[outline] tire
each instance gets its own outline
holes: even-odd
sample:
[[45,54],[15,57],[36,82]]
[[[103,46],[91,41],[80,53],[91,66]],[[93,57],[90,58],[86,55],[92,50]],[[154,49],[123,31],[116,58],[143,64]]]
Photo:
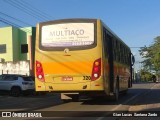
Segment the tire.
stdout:
[[79,100],[79,95],[74,95],[72,98],[72,102],[78,102]]
[[18,87],[13,87],[10,92],[10,95],[15,97],[19,97],[21,93],[21,89]]
[[117,80],[115,92],[113,96],[113,100],[116,101],[118,101],[119,97],[119,87],[118,80]]
[[118,101],[119,97],[119,89],[120,88],[116,87],[115,94],[114,93],[115,101]]
[[38,96],[43,96],[47,95],[47,92],[42,92],[41,91],[33,93]]
[[47,95],[47,92],[40,92],[40,95],[44,96]]
[[124,90],[122,93],[122,95],[127,95],[128,94],[128,90]]
[[69,99],[60,99],[64,102],[62,103],[68,103],[72,101]]

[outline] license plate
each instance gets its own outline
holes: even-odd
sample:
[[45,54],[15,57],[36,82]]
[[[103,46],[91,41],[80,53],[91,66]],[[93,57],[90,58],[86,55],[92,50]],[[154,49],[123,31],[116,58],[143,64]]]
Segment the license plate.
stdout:
[[73,77],[68,76],[64,76],[63,78],[62,76],[62,81],[73,81]]

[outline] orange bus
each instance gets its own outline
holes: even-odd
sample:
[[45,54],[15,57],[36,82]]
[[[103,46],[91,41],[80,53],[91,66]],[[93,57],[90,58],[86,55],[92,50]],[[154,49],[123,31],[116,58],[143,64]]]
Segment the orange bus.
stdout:
[[130,48],[115,34],[99,19],[65,19],[63,20],[56,20],[52,21],[44,22],[37,24],[36,35],[35,65],[35,81],[36,91],[44,91],[61,93],[61,99],[71,99],[75,101],[79,99],[79,97],[84,95],[92,97],[109,96],[117,100],[120,92],[127,92],[128,88],[132,86],[132,64],[132,60],[133,56],[132,56]]

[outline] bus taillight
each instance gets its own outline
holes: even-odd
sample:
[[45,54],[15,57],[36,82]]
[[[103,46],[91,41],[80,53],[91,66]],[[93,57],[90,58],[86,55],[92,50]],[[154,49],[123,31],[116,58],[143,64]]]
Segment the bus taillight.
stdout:
[[101,74],[101,58],[100,58],[96,60],[95,59],[92,70],[92,75],[91,80],[93,81],[99,78]]
[[43,68],[41,62],[37,61],[36,62],[36,75],[38,79],[39,80],[43,82],[45,81],[44,77]]

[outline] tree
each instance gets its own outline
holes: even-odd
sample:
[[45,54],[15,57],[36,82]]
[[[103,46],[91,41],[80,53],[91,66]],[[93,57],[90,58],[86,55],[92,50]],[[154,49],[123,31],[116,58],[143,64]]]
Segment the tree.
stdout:
[[145,47],[141,48],[139,52],[140,52],[140,54],[144,60],[142,62],[144,66],[143,66],[145,70],[150,71],[152,70],[156,72],[156,74],[160,74],[160,36],[159,36],[154,39],[154,43],[149,46],[150,47]]
[[140,72],[141,76],[141,80],[148,81],[152,80],[151,77],[152,79],[152,74],[150,72],[146,71],[143,69],[141,69]]

